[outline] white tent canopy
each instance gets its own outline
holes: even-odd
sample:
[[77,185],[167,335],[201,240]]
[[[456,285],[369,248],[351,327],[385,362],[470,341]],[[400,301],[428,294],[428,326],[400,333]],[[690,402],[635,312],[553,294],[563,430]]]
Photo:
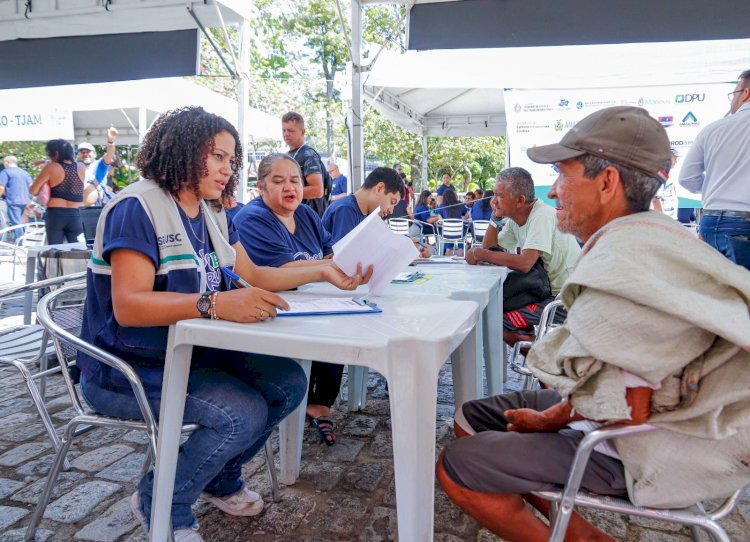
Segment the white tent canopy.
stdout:
[[[107,128],[113,124],[119,131],[118,144],[138,144],[139,140],[159,114],[173,108],[192,105],[198,105],[211,112],[222,116],[237,126],[238,106],[236,101],[182,78],[162,78],[145,80],[4,90],[0,91],[0,114],[5,110],[17,110],[33,111],[38,104],[52,105],[59,110],[72,112],[75,142],[87,141],[103,145],[105,141]],[[249,136],[255,140],[270,140],[281,142],[280,123],[278,118],[253,108],[248,108],[246,117],[249,127]],[[3,130],[3,139],[14,140],[13,133]]]
[[383,53],[364,77],[365,102],[370,102],[388,118],[409,131],[426,136],[476,136],[505,134],[505,112],[503,88],[539,89],[579,89],[726,82],[734,82],[741,71],[750,68],[750,39],[701,42],[649,43],[501,49],[437,50],[399,54]]

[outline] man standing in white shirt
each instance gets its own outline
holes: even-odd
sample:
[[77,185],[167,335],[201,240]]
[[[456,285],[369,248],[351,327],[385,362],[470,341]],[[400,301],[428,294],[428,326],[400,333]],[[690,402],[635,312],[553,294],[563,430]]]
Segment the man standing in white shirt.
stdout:
[[687,155],[680,173],[679,183],[692,193],[701,193],[704,210],[699,229],[702,238],[732,261],[750,269],[750,70],[746,70],[739,77],[735,90],[727,94],[731,102],[730,115],[709,125],[700,132]]

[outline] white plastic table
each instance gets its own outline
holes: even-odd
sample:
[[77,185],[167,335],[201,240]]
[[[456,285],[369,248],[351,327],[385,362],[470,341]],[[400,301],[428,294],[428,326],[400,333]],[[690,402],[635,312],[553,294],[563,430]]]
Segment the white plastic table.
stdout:
[[[476,369],[472,382],[466,384],[473,386],[467,393],[471,399],[483,397],[482,376],[482,364],[484,360],[489,396],[503,393],[506,366],[503,351],[502,332],[502,284],[509,270],[505,267],[482,265],[472,266],[464,263],[453,263],[449,264],[428,264],[415,267],[431,278],[420,284],[409,283],[403,284],[390,284],[385,291],[386,295],[438,295],[451,299],[477,302],[481,312],[481,325],[477,326]],[[364,407],[367,376],[366,368],[356,367],[349,374],[349,391],[348,402],[350,410],[358,410]],[[313,283],[299,288],[303,291],[315,292],[321,295],[328,295],[337,290],[328,283]],[[368,287],[364,286],[356,290],[357,295],[365,295]]]
[[[64,244],[32,246],[26,247],[26,270],[25,283],[29,284],[35,281],[36,277],[36,264],[39,254],[44,251],[51,249],[68,250],[83,250],[87,248],[85,243],[64,243]],[[32,302],[33,292],[28,292],[24,294],[24,304],[23,322],[26,326],[31,323]]]
[[[457,405],[472,397],[466,395],[466,381],[475,370],[476,344],[475,326],[479,318],[477,303],[450,300],[438,296],[384,295],[377,301],[383,313],[370,315],[296,317],[280,318],[258,324],[246,324],[200,319],[182,321],[170,327],[161,403],[150,536],[151,541],[166,541],[170,523],[170,513],[181,425],[193,346],[207,346],[239,351],[370,367],[381,373],[388,380],[391,411],[399,539],[407,541],[430,542],[433,537],[434,470],[438,372],[446,360],[452,357]],[[293,483],[299,472],[305,402],[281,424],[281,479],[285,484]],[[283,295],[300,298],[317,296],[300,292]],[[306,360],[303,365],[308,372],[310,362]]]

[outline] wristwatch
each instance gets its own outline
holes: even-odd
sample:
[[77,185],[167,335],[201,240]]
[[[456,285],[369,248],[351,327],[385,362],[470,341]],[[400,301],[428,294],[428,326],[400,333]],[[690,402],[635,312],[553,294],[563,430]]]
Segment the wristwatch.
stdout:
[[196,308],[200,313],[202,318],[210,319],[210,310],[211,306],[210,293],[203,293],[196,303]]

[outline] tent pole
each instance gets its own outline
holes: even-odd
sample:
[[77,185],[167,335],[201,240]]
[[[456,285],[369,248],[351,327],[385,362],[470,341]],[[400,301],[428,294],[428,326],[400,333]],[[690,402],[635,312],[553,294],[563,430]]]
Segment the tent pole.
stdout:
[[421,139],[422,147],[422,191],[428,188],[429,175],[428,174],[428,162],[427,139],[427,135],[423,134]]
[[138,137],[139,147],[142,142],[145,136],[148,129],[147,122],[147,110],[143,107],[138,108]]
[[362,12],[360,0],[352,0],[351,5],[352,53],[352,76],[351,125],[351,154],[349,158],[351,187],[352,193],[362,185],[364,177],[363,172],[363,136],[362,129],[363,125],[362,108],[363,104],[362,95],[363,91],[361,71],[362,65],[361,53],[362,43]]
[[240,137],[244,156],[242,169],[239,176],[239,181],[236,194],[236,200],[242,203],[246,203],[248,192],[248,177],[249,167],[248,152],[249,148],[248,143],[248,136],[249,130],[247,114],[247,109],[249,101],[249,63],[250,33],[249,22],[244,18],[240,24],[239,32],[240,36],[239,65],[239,70],[237,74],[238,82],[238,130]]

